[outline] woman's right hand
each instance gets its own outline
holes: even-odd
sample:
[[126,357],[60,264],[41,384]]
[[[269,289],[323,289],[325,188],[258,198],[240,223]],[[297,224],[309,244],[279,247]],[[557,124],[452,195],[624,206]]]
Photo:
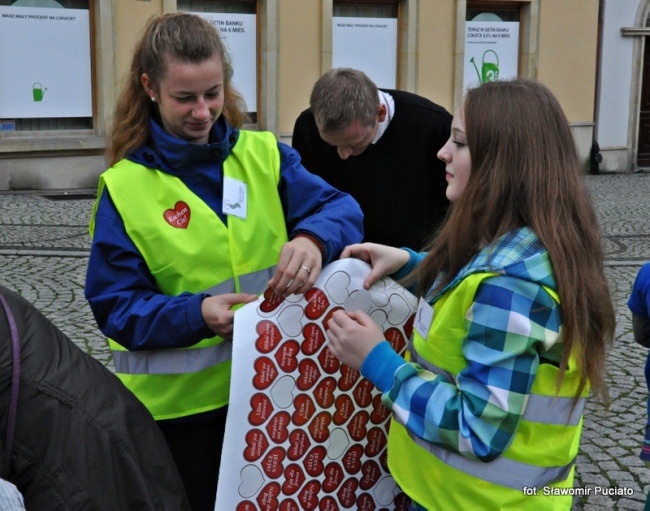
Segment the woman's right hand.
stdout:
[[201,305],[201,313],[208,327],[217,335],[228,340],[232,339],[233,331],[234,314],[235,310],[233,309],[236,305],[249,303],[257,299],[257,295],[253,294],[238,293],[209,296],[204,298]]
[[363,243],[346,246],[341,254],[341,258],[345,258],[352,257],[360,259],[370,264],[372,268],[365,280],[363,284],[365,289],[368,289],[382,277],[393,274],[404,266],[409,262],[410,256],[409,252],[403,249],[393,247],[374,243]]

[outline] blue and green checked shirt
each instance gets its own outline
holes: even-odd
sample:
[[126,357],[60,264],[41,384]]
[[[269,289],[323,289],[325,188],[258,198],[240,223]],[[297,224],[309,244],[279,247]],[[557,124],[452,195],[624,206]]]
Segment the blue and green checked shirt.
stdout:
[[[385,341],[376,346],[364,361],[361,372],[384,393],[383,401],[392,411],[395,418],[422,439],[473,459],[489,461],[501,455],[510,445],[526,406],[528,398],[540,361],[560,365],[562,346],[559,337],[561,322],[561,307],[542,286],[557,290],[548,253],[530,228],[521,228],[505,235],[479,252],[443,290],[425,297],[431,305],[445,293],[453,293],[456,286],[469,274],[490,272],[498,274],[481,281],[471,307],[465,311],[465,337],[459,341],[466,365],[458,374],[445,376],[426,371],[416,364],[408,363]],[[410,262],[393,277],[399,278],[418,265],[425,255],[412,252]],[[444,343],[453,341],[440,338],[427,341]]]

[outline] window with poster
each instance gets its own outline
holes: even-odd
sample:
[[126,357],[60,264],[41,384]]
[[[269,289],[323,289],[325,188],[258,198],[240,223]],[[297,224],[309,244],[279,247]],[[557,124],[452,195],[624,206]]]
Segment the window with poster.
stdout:
[[258,80],[258,9],[256,0],[177,0],[177,10],[192,12],[205,18],[219,30],[230,55],[234,72],[233,77],[233,86],[245,98],[248,114],[251,123],[257,124],[258,100],[258,92],[257,88]]
[[335,0],[333,4],[332,19],[332,67],[349,67],[363,70],[379,87],[391,89],[397,88],[398,48],[398,0]]
[[481,84],[486,82],[518,77],[519,73],[521,2],[499,1],[468,1],[466,10],[463,89]]
[[41,132],[53,130],[59,133],[63,130],[93,130],[94,101],[92,81],[93,69],[93,39],[91,33],[92,8],[90,0],[0,0],[0,103],[0,132]]

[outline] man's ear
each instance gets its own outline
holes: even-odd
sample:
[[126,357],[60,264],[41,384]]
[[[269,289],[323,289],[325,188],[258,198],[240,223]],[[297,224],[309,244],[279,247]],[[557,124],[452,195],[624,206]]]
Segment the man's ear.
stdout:
[[385,106],[383,103],[379,105],[378,122],[382,122],[386,119],[387,111],[386,104]]

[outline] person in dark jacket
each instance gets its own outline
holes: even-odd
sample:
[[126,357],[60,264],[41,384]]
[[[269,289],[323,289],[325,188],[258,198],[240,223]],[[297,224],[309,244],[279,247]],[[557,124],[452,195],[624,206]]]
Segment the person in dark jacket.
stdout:
[[16,486],[23,496],[25,508],[31,511],[88,510],[190,510],[183,484],[163,435],[145,406],[102,364],[84,352],[25,299],[7,288],[0,286],[0,448],[0,476]]
[[374,82],[361,71],[348,68],[335,68],[326,73],[315,83],[310,96],[310,108],[302,112],[295,122],[291,145],[298,151],[306,168],[340,190],[349,193],[359,202],[364,214],[365,241],[420,249],[445,216],[449,203],[446,197],[445,165],[435,155],[450,136],[451,114],[442,107],[425,98],[406,91],[378,89]]

